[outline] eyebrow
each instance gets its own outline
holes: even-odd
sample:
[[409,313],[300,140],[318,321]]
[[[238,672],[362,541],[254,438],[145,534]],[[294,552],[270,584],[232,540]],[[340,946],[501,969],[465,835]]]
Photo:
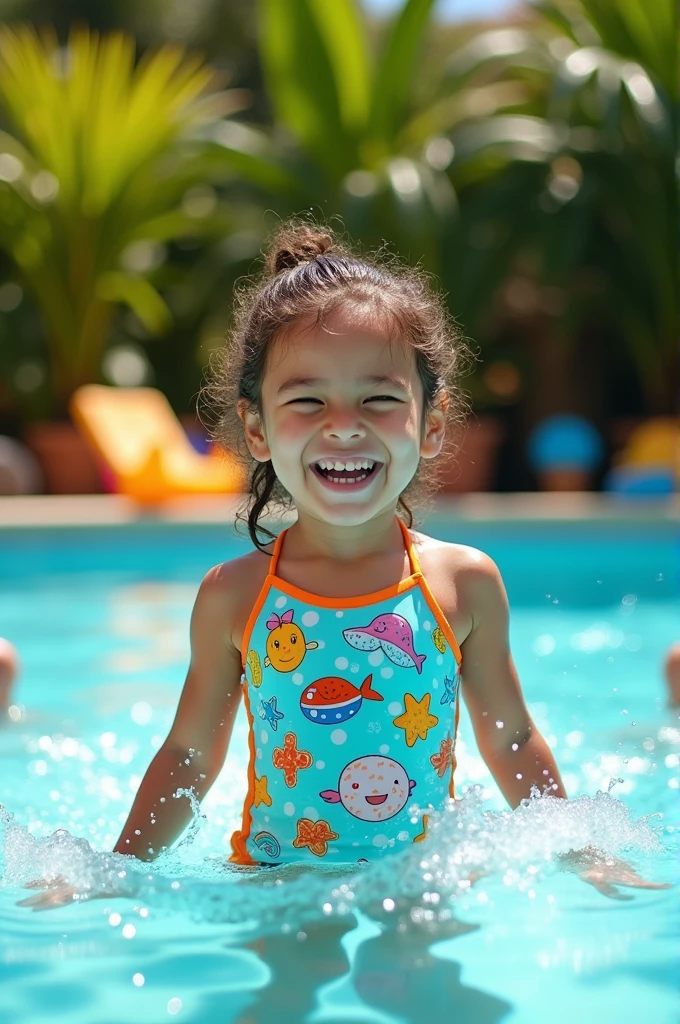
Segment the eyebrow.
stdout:
[[[403,379],[398,377],[387,375],[368,375],[359,378],[359,384],[376,385],[384,385],[399,388],[406,391],[408,390],[408,383]],[[305,387],[316,387],[328,383],[327,379],[322,378],[302,377],[288,379],[278,390],[278,394]]]

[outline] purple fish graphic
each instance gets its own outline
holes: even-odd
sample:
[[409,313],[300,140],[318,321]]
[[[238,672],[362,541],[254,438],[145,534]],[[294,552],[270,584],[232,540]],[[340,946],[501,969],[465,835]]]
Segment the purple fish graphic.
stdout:
[[422,670],[422,664],[427,656],[417,654],[414,649],[413,631],[408,621],[397,613],[391,612],[376,616],[369,625],[344,630],[343,635],[347,643],[354,648],[363,651],[371,651],[381,648],[389,659],[395,664],[402,667],[415,667],[419,675]]

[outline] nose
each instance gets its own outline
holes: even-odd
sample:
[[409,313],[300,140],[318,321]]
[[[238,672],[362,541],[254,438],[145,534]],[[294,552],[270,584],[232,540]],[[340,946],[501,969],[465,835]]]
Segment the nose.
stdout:
[[323,430],[324,438],[344,442],[365,438],[366,430],[354,411],[336,409],[331,411]]

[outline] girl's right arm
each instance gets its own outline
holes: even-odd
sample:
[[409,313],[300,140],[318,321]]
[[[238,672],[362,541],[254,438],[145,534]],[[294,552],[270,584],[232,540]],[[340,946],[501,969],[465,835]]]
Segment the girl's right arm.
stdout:
[[233,641],[233,626],[239,592],[234,564],[225,563],[212,569],[203,580],[196,599],[191,620],[191,661],[175,718],[168,736],[154,757],[142,781],[114,852],[133,855],[142,861],[152,860],[173,843],[192,819],[191,803],[186,796],[176,798],[172,795],[179,789],[193,789],[199,802],[206,795],[223,766],[241,694],[241,656]]

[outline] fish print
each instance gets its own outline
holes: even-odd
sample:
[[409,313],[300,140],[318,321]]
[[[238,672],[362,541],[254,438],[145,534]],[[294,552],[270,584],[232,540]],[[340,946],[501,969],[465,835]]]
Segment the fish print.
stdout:
[[342,769],[338,782],[338,788],[321,791],[320,795],[325,802],[333,804],[340,803],[351,815],[364,821],[377,822],[386,820],[398,814],[406,804],[416,784],[409,776],[405,768],[397,761],[389,757],[374,755],[366,755],[350,762]]
[[369,674],[359,689],[348,681],[339,677],[331,676],[321,678],[315,681],[303,690],[300,700],[300,709],[305,717],[316,724],[329,725],[345,722],[354,717],[361,707],[364,699],[382,701],[384,697],[372,688],[372,674]]
[[272,613],[265,624],[269,632],[266,643],[267,655],[264,660],[265,667],[273,667],[277,672],[287,673],[295,671],[302,662],[307,650],[317,649],[319,645],[315,640],[307,642],[300,627],[293,622],[294,610],[290,609],[280,614]]
[[404,617],[394,612],[389,612],[376,616],[369,625],[343,630],[343,635],[347,643],[354,648],[363,651],[373,651],[381,648],[387,657],[395,664],[401,667],[415,667],[419,675],[422,671],[422,665],[427,656],[415,653],[412,627]]

